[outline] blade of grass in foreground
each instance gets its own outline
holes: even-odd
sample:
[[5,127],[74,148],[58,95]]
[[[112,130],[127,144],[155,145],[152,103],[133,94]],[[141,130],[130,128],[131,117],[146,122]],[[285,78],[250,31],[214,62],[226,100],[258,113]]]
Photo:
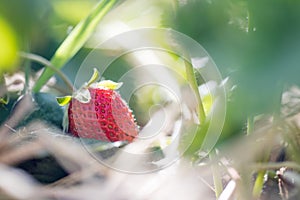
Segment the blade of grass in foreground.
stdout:
[[195,76],[194,69],[192,65],[186,61],[185,60],[185,65],[186,69],[187,79],[193,90],[198,102],[197,113],[199,118],[199,122],[201,125],[205,122],[206,118],[206,115],[204,109],[203,103],[199,92],[198,87]]
[[[79,50],[89,38],[95,29],[100,20],[105,16],[118,1],[119,0],[102,0],[91,12],[87,17],[77,24],[77,25],[73,30],[63,42],[56,51],[54,55],[51,60],[51,64],[58,69],[62,68]],[[42,74],[36,82],[33,89],[33,92],[39,92],[45,83],[53,76],[55,72],[49,68],[45,68]]]

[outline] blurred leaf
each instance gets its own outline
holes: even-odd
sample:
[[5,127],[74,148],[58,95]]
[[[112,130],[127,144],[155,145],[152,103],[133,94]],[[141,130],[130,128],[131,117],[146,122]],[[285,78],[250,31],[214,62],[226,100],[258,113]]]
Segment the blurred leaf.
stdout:
[[14,31],[11,27],[6,21],[5,19],[0,16],[0,42],[1,46],[0,51],[0,75],[5,72],[12,71],[15,69],[17,58],[18,45],[17,41],[17,37]]
[[52,156],[51,155],[47,155],[39,158],[34,158],[20,163],[15,166],[25,171],[29,174],[36,180],[40,183],[45,184],[53,183],[54,182],[68,175],[68,172],[64,169],[62,167],[58,161]]
[[199,154],[205,138],[209,127],[209,122],[205,122],[204,124],[198,126],[195,134],[192,132],[196,131],[191,126],[191,130],[188,130],[187,133],[181,136],[182,138],[183,143],[182,147],[180,145],[179,149],[184,150],[181,148],[187,146],[186,145],[186,144],[190,144],[186,150],[184,151],[184,155],[193,159],[199,159],[200,155]]
[[[103,18],[118,1],[116,0],[103,0],[93,9],[89,15],[78,24],[63,42],[57,50],[51,60],[52,65],[59,69],[63,67],[78,51],[84,44],[91,35],[97,26],[99,21]],[[53,75],[54,71],[48,68],[46,68],[43,73],[39,78],[36,83],[33,89],[34,92],[38,92],[42,87]]]
[[73,1],[65,0],[55,0],[57,1],[52,1],[52,3],[54,10],[59,17],[68,22],[72,24],[76,24],[77,23],[87,15],[89,10],[90,11],[93,7],[94,5],[97,1],[96,0],[92,1],[72,0]]
[[20,127],[25,126],[31,122],[38,120],[43,121],[48,124],[54,125],[57,127],[62,128],[63,116],[64,115],[63,108],[58,105],[54,95],[53,95],[49,93],[36,93],[32,95],[35,103],[35,107],[32,111],[18,126]]
[[213,100],[212,95],[208,94],[202,97],[202,102],[204,109],[204,110],[207,115],[210,111],[213,104]]

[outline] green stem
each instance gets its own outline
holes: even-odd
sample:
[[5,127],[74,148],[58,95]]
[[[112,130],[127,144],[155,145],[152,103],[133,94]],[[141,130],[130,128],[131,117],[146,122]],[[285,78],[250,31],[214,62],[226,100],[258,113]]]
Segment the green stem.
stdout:
[[[252,192],[253,197],[256,199],[258,199],[260,196],[263,189],[264,183],[264,177],[266,173],[266,169],[262,169],[257,172],[257,176],[255,180]],[[262,159],[262,162],[267,162],[269,160],[269,156],[271,152],[271,151],[267,146],[267,149],[266,149]]]
[[195,76],[194,70],[191,64],[185,60],[185,64],[187,79],[193,90],[197,100],[198,101],[197,112],[199,119],[200,124],[203,124],[205,122],[206,116],[204,109],[203,104],[198,88],[197,82]]
[[253,133],[254,127],[254,117],[253,116],[249,116],[247,119],[247,135],[251,135],[249,134]]
[[[259,198],[263,188],[264,182],[264,177],[266,172],[265,168],[264,170],[260,170],[257,174],[257,177],[254,184],[253,191],[253,195],[255,198]],[[275,124],[279,121],[280,117],[281,100],[283,91],[283,87],[280,87],[280,90],[278,90],[277,98],[275,103],[273,117],[273,124]],[[271,150],[270,149],[266,149],[266,152],[262,162],[264,162],[268,161],[269,155],[271,154]],[[281,81],[279,81],[279,86],[282,86]],[[267,146],[266,148],[268,148]]]
[[[252,194],[255,199],[259,198],[263,188],[264,182],[264,178],[266,171],[267,170],[260,170],[257,174],[257,176],[255,180],[252,192]],[[248,116],[247,123],[247,135],[249,135],[253,133],[254,127],[254,117],[252,116]]]
[[[62,68],[81,48],[92,34],[97,26],[99,22],[111,9],[119,0],[102,0],[91,12],[88,16],[76,25],[76,26],[59,47],[56,51],[50,62],[54,66],[58,69]],[[47,81],[54,75],[55,71],[51,68],[45,68],[42,74],[36,82],[33,89],[33,92],[38,92]]]
[[256,179],[254,184],[252,193],[254,198],[256,199],[260,197],[263,187],[264,183],[264,178],[266,171],[267,170],[262,170],[258,172]]
[[[223,190],[222,178],[220,172],[219,168],[218,163],[214,164],[213,164],[211,168],[212,170],[213,175],[214,189],[216,198],[220,198],[219,197],[221,194]],[[210,160],[213,160],[215,154],[216,153],[212,152],[209,154]]]
[[68,87],[70,91],[68,91],[72,94],[73,91],[75,91],[75,88],[73,88],[73,85],[65,74],[61,71],[51,64],[51,62],[44,58],[38,55],[29,53],[21,52],[20,51],[19,55],[24,58],[31,60],[32,60],[46,66],[51,69],[60,76],[60,77],[65,83]]

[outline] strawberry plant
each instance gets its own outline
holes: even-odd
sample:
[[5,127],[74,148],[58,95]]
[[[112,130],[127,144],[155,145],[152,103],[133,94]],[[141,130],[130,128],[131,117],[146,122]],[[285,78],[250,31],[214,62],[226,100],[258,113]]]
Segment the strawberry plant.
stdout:
[[[0,1],[0,129],[0,199],[195,199],[297,200],[300,195],[300,95],[299,69],[300,2],[295,0],[148,0],[100,0],[97,4],[94,0],[78,1],[50,0]],[[203,48],[201,52],[196,51],[195,42]],[[88,77],[95,65],[94,75],[88,81]],[[210,70],[212,66],[218,66],[216,71]]]

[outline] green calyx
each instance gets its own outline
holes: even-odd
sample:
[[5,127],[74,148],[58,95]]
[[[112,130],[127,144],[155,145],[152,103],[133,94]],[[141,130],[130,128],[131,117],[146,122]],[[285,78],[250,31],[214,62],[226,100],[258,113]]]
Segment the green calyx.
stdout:
[[119,89],[123,84],[121,81],[121,83],[113,82],[115,81],[106,80],[102,80],[104,81],[97,82],[92,84],[91,87],[94,88],[102,88],[106,89],[115,90]]
[[94,70],[93,74],[89,81],[87,83],[85,87],[99,88],[103,88],[112,90],[116,90],[120,88],[121,87],[123,83],[119,83],[109,80],[105,80],[97,82],[100,76],[98,71],[95,67],[93,70]]
[[56,98],[57,102],[60,106],[64,106],[68,104],[70,101],[72,97],[73,96],[67,95],[69,96],[57,97]]
[[89,80],[86,84],[85,87],[88,87],[97,81],[99,78],[100,77],[99,72],[95,67],[93,70],[93,74]]
[[102,89],[116,90],[120,88],[121,87],[123,83],[119,83],[109,80],[97,81],[99,78],[100,77],[99,72],[95,67],[94,70],[93,74],[87,83],[86,83],[78,90],[71,96],[69,95],[61,97],[57,97],[56,99],[58,103],[60,106],[64,106],[68,104],[70,102],[72,98],[74,98],[83,103],[87,103],[90,101],[91,97],[88,88],[92,88],[97,89],[97,88]]

